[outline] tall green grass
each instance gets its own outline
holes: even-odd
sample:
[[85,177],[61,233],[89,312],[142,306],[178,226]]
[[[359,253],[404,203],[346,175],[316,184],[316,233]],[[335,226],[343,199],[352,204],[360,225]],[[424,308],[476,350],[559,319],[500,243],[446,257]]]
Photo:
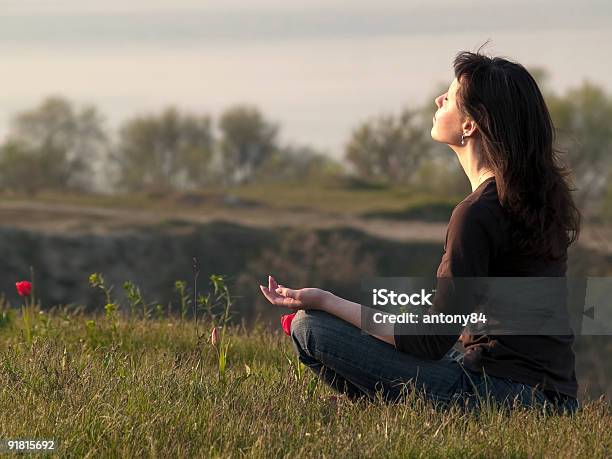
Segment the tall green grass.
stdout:
[[404,404],[390,405],[328,397],[333,393],[296,360],[288,338],[278,329],[271,330],[259,324],[249,330],[241,326],[227,326],[224,335],[228,347],[223,378],[219,374],[219,352],[208,338],[213,323],[208,319],[197,324],[183,317],[109,314],[86,315],[78,309],[62,307],[44,313],[34,306],[26,320],[21,310],[0,304],[0,439],[30,438],[58,440],[58,455],[65,457],[516,457],[609,457],[612,445],[612,418],[609,405],[602,401],[586,402],[574,417],[548,416],[535,410],[518,409],[509,413],[495,407],[466,413],[453,408],[445,412],[412,392]]

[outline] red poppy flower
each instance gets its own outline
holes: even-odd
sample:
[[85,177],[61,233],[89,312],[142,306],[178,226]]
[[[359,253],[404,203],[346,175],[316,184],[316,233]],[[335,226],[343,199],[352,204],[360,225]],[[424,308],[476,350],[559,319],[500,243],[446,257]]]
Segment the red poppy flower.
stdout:
[[281,324],[282,328],[286,335],[290,336],[291,332],[290,330],[291,324],[292,321],[296,314],[297,313],[294,313],[290,314],[281,316]]
[[30,296],[32,287],[32,284],[28,281],[19,281],[21,282],[16,282],[16,287],[19,295],[23,297],[26,296]]

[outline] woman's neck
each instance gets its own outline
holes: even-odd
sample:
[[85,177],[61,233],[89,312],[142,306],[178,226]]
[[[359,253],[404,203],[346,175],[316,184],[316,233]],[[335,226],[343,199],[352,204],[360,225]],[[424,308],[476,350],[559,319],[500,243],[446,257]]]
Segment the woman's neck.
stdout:
[[473,191],[488,178],[494,176],[493,170],[485,166],[481,160],[481,157],[471,143],[463,147],[457,149],[453,148],[465,173],[469,180]]

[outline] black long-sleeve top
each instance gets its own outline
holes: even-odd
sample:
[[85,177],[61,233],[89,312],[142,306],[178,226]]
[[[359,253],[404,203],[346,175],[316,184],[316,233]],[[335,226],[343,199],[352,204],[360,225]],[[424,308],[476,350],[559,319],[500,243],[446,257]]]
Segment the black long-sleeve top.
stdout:
[[[454,208],[448,225],[443,255],[437,271],[438,282],[432,312],[438,307],[437,299],[443,299],[447,291],[454,288],[451,278],[468,277],[565,277],[567,265],[567,252],[563,258],[551,261],[542,260],[522,254],[514,244],[511,235],[511,224],[507,214],[499,202],[495,177],[487,179]],[[464,330],[463,343],[465,349],[464,364],[469,369],[479,372],[485,371],[487,375],[503,377],[544,389],[576,397],[577,387],[575,372],[575,359],[572,347],[574,336],[569,328],[569,333],[561,335],[524,335],[504,334],[469,335]],[[437,360],[442,358],[457,341],[462,332],[461,328],[446,327],[448,334],[407,334],[400,332],[403,325],[395,324],[395,345],[398,350],[421,357]],[[475,304],[456,294],[458,301],[445,303],[446,312],[468,313],[474,310]]]

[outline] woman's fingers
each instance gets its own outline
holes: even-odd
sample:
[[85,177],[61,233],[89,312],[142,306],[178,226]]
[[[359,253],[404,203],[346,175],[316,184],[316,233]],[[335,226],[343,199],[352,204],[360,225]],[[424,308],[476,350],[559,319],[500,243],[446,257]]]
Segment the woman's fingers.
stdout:
[[272,303],[274,303],[274,300],[270,292],[270,290],[262,285],[260,285],[260,289],[265,297]]
[[271,297],[274,298],[279,295],[277,290],[279,286],[273,277],[269,275],[268,278],[268,287],[267,289]]
[[302,306],[301,302],[295,299],[288,296],[284,296],[280,295],[276,292],[269,289],[261,285],[260,284],[260,289],[268,301],[272,304],[279,306],[290,308],[298,308]]
[[288,289],[281,285],[280,286],[270,274],[268,280],[268,290],[274,297],[274,293],[282,296],[296,298],[291,294],[295,291]]
[[283,306],[289,308],[295,309],[296,308],[300,308],[303,306],[301,302],[300,301],[290,297],[282,297],[282,296],[277,300],[281,303],[278,305]]
[[288,307],[295,308],[300,308],[304,306],[300,298],[300,291],[296,290],[285,287],[281,285],[276,289],[276,293],[283,299],[283,303]]
[[269,275],[269,290],[273,291],[277,289],[275,288],[278,288],[278,285],[276,281],[273,277]]
[[295,309],[303,306],[298,297],[299,296],[297,291],[278,284],[274,278],[270,274],[268,277],[268,286],[267,288],[260,284],[260,289],[269,302],[275,305]]
[[297,291],[287,288],[283,286],[279,286],[275,291],[280,295],[291,298],[296,299],[297,299]]

